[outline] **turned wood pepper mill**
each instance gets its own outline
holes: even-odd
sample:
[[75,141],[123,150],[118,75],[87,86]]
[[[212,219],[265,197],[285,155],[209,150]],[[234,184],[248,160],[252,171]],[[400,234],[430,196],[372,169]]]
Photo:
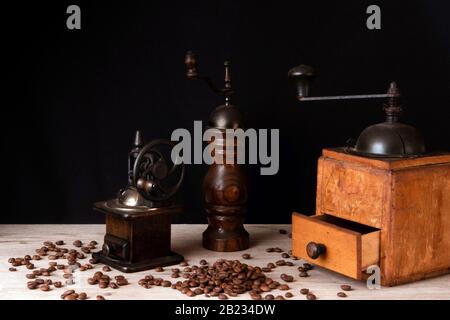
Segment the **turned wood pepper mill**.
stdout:
[[[213,92],[223,95],[225,103],[215,108],[210,117],[208,127],[218,130],[221,134],[221,139],[213,139],[209,142],[222,146],[223,153],[215,154],[215,160],[209,167],[203,183],[204,205],[208,219],[208,227],[203,233],[203,247],[210,250],[222,252],[226,252],[243,250],[249,248],[249,235],[243,225],[247,199],[247,179],[243,166],[234,161],[229,165],[225,160],[227,156],[227,147],[237,149],[236,145],[233,140],[234,147],[226,144],[231,142],[225,140],[225,130],[243,128],[243,118],[239,108],[231,103],[233,91],[231,86],[230,65],[228,61],[224,62],[225,76],[224,88],[219,89],[213,83],[209,77],[199,74],[197,68],[197,60],[195,54],[188,52],[185,58],[185,62],[187,69],[187,78],[191,80],[204,80],[209,86]],[[222,163],[218,163],[217,156],[223,157]]]

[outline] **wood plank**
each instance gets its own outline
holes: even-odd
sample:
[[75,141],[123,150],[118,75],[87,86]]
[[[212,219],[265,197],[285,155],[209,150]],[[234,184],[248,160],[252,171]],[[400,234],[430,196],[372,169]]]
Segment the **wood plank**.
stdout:
[[[67,287],[45,292],[27,289],[25,275],[28,272],[21,268],[16,272],[9,272],[8,257],[22,256],[41,245],[43,241],[64,239],[68,244],[77,239],[85,241],[96,240],[101,244],[105,230],[105,225],[85,225],[0,225],[0,299],[60,299],[60,295]],[[286,273],[294,276],[294,282],[288,283],[294,296],[292,300],[305,300],[305,296],[299,293],[300,288],[309,288],[321,300],[340,299],[336,295],[341,284],[350,284],[355,290],[348,292],[348,300],[360,299],[369,300],[400,299],[410,300],[419,299],[450,299],[450,275],[443,276],[395,287],[383,287],[379,290],[369,290],[364,282],[354,280],[334,272],[318,267],[310,271],[308,278],[298,278],[297,273],[297,267],[302,264],[304,260],[293,261],[294,267],[283,266],[275,268],[269,275],[274,279],[283,283],[280,279],[280,273]],[[290,225],[245,225],[246,229],[250,232],[251,248],[243,252],[221,253],[206,250],[201,247],[201,234],[207,225],[181,225],[174,224],[172,232],[173,250],[183,255],[192,263],[196,263],[204,257],[210,263],[220,258],[233,259],[241,259],[242,253],[247,252],[252,255],[252,259],[246,261],[251,265],[263,266],[280,258],[280,254],[264,252],[267,247],[279,247],[285,250],[289,250],[291,246],[289,236],[278,233],[280,228],[290,231]],[[174,290],[160,287],[154,287],[147,290],[137,286],[137,281],[145,275],[152,274],[172,281],[170,268],[165,268],[164,272],[158,273],[149,271],[126,275],[131,284],[117,290],[109,289],[102,289],[101,293],[109,300],[123,299],[151,299],[174,300],[187,299],[184,295]],[[99,293],[98,287],[87,285],[87,279],[93,272],[101,270],[101,266],[97,265],[93,270],[78,275],[78,281],[71,287],[80,292],[83,291],[92,297]],[[36,267],[48,266],[48,260],[36,261]],[[232,299],[250,299],[248,293]],[[61,273],[57,272],[53,280],[62,279]],[[114,270],[110,273],[111,277],[120,273]],[[276,290],[273,294],[284,294],[285,292]],[[206,298],[198,296],[191,299],[197,300]]]

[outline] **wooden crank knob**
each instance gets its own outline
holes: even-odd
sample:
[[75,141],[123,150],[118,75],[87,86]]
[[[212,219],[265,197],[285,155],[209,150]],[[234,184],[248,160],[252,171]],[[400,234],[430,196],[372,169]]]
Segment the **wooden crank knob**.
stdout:
[[309,242],[306,247],[307,255],[312,259],[317,259],[321,254],[325,253],[326,249],[325,245],[318,243],[313,242]]

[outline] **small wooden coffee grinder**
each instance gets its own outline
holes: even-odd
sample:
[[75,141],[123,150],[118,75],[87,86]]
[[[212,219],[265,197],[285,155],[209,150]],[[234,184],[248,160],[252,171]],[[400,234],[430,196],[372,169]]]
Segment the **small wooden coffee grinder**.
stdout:
[[380,267],[381,285],[392,286],[450,272],[450,153],[433,154],[425,153],[425,145],[422,136],[414,127],[398,122],[401,112],[400,95],[397,85],[392,82],[386,94],[357,95],[322,97],[309,97],[310,83],[315,73],[310,66],[301,65],[290,70],[289,75],[296,83],[298,101],[311,101],[376,98],[385,98],[386,121],[366,128],[360,135],[355,146],[324,150],[318,162],[316,212],[312,217],[293,212],[292,223],[292,247],[294,255],[353,278],[360,279],[367,277],[365,271],[369,266],[376,265]]
[[231,84],[231,78],[229,70],[230,66],[229,62],[224,62],[225,76],[225,86],[220,89],[214,85],[209,77],[199,74],[197,67],[197,57],[191,52],[187,52],[185,59],[187,71],[187,78],[193,80],[204,80],[213,92],[223,95],[225,102],[213,111],[210,117],[208,126],[220,132],[221,138],[212,139],[210,142],[222,147],[216,149],[215,159],[222,157],[221,163],[215,162],[209,166],[203,185],[204,203],[208,218],[209,226],[203,233],[203,247],[210,250],[223,252],[243,250],[249,248],[249,235],[243,225],[247,199],[247,179],[243,166],[237,163],[236,157],[233,164],[229,164],[225,161],[227,157],[227,148],[234,148],[236,154],[237,144],[233,141],[233,146],[229,145],[231,141],[226,141],[225,136],[226,130],[243,128],[243,118],[239,108],[231,102],[233,92]]
[[93,257],[104,263],[124,272],[135,272],[153,268],[157,266],[173,265],[183,261],[183,257],[171,251],[171,215],[182,212],[182,207],[173,203],[173,198],[181,186],[184,174],[184,166],[180,163],[172,163],[170,152],[173,146],[172,142],[164,140],[154,140],[144,145],[139,130],[136,134],[133,148],[129,154],[128,163],[128,186],[124,189],[120,190],[116,199],[94,203],[94,209],[106,215],[106,233],[102,251],[93,253]]

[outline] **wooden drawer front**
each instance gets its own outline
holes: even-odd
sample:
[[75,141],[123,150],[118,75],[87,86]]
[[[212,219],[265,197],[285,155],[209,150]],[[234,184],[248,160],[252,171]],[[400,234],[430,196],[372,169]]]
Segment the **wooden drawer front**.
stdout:
[[348,163],[322,157],[318,163],[317,209],[316,214],[328,213],[341,218],[350,220],[377,228],[381,228],[382,222],[382,218],[387,209],[389,203],[388,198],[388,190],[390,190],[390,180],[388,171],[368,167],[358,164]]
[[[378,264],[379,260],[380,244],[380,231],[374,228],[349,221],[328,215],[318,215],[309,217],[297,213],[293,213],[292,220],[292,247],[293,255],[307,260],[315,264],[348,276],[357,279],[361,279],[362,273],[367,267],[374,264]],[[326,251],[316,259],[311,259],[307,253],[306,248],[309,242],[321,243],[326,247]]]

